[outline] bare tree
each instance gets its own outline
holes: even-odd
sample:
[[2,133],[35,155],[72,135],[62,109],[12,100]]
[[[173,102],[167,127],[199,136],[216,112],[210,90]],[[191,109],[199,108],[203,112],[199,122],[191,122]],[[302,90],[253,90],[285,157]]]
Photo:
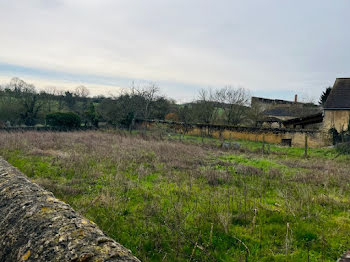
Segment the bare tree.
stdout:
[[26,125],[33,126],[36,124],[39,111],[44,103],[40,99],[35,89],[34,85],[26,83],[26,82],[16,77],[10,81],[10,82],[7,88],[13,92],[14,92],[15,96],[21,103],[21,107],[22,107],[20,115],[22,119]]
[[247,118],[252,126],[258,127],[259,120],[263,120],[264,118],[264,113],[263,115],[264,109],[259,103],[254,103],[256,104],[252,104],[247,114]]
[[215,96],[216,100],[219,104],[219,105],[223,110],[223,114],[226,124],[231,125],[236,125],[241,124],[244,118],[245,113],[247,112],[248,106],[250,99],[250,92],[243,88],[234,88],[230,86],[227,86],[223,88],[216,91]]
[[134,82],[131,89],[131,95],[134,96],[138,96],[141,98],[139,102],[143,102],[141,106],[142,110],[141,114],[144,119],[148,119],[149,118],[152,104],[158,97],[159,92],[160,90],[158,86],[154,83],[150,83],[149,85],[141,87],[135,87]]
[[189,104],[185,104],[187,105],[183,105],[178,108],[178,113],[179,121],[183,123],[182,128],[183,136],[189,131],[190,125],[193,122],[194,118],[193,109],[191,105]]
[[206,88],[208,89],[203,89],[199,90],[198,96],[198,100],[196,101],[192,104],[195,117],[200,123],[209,124],[213,124],[216,120],[218,110],[217,106],[217,102],[215,99],[214,93],[212,89],[210,88]]
[[30,84],[27,83],[19,78],[15,77],[13,78],[12,78],[10,82],[7,86],[7,89],[13,91],[16,98],[22,97],[25,93],[26,94],[36,93],[34,85]]
[[84,98],[88,97],[90,94],[90,92],[87,87],[86,87],[82,85],[81,85],[77,87],[76,88],[74,92],[74,95],[79,97]]
[[[103,103],[102,102],[103,107],[100,106],[100,111],[104,107],[108,109],[107,111],[110,112],[105,116],[109,119],[113,121],[110,122],[120,123],[124,126],[128,126],[130,131],[133,129],[136,119],[149,119],[156,108],[156,102],[158,102],[158,107],[163,98],[159,94],[159,88],[156,84],[152,83],[148,85],[142,86],[136,86],[133,81],[130,88],[121,90],[119,96],[115,96],[110,99],[105,99]],[[114,108],[112,111],[112,104]]]

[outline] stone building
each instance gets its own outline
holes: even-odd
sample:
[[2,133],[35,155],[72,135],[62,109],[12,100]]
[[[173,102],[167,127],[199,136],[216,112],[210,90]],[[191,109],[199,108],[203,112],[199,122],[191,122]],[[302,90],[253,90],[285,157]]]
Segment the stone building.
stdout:
[[[306,103],[298,102],[297,95],[295,95],[294,101],[289,101],[277,99],[271,99],[256,97],[252,97],[251,104],[252,107],[256,107],[263,111],[263,117],[258,122],[262,127],[279,128],[285,127],[284,122],[290,120],[298,119],[303,117],[320,114],[322,111],[320,107],[311,103]],[[302,126],[301,124],[297,126]]]
[[350,78],[337,78],[331,91],[324,106],[323,129],[328,130],[334,127],[338,132],[347,131],[349,126],[350,106]]

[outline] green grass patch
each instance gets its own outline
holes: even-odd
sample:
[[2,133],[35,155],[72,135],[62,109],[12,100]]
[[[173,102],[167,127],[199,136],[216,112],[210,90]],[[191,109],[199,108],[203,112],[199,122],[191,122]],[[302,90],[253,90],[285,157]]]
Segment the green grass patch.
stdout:
[[287,148],[271,145],[269,155],[262,155],[260,151],[262,144],[258,142],[240,141],[242,150],[223,151],[219,149],[220,141],[206,137],[203,147],[201,139],[185,136],[185,141],[163,140],[152,138],[143,138],[134,133],[96,132],[53,133],[14,133],[0,139],[0,154],[13,165],[97,224],[104,232],[130,249],[143,261],[335,261],[350,245],[349,185],[348,166],[344,157],[333,158],[337,155],[333,149],[310,149],[310,158],[304,159],[302,148]]

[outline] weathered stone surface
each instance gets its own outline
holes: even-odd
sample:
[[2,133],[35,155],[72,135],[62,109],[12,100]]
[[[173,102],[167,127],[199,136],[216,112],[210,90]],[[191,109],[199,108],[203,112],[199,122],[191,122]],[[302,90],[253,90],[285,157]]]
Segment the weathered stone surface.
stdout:
[[50,193],[31,181],[24,175],[5,161],[0,158],[0,261],[104,261],[140,261],[130,253],[130,251],[118,243],[108,237],[92,222],[79,215],[67,204],[57,199]]
[[221,147],[225,149],[229,149],[232,148],[236,150],[240,149],[240,143],[236,142],[223,142]]

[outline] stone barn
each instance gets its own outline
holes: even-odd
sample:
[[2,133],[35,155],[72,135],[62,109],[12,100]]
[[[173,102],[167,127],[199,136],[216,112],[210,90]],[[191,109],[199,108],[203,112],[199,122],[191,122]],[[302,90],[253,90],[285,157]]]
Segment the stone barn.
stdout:
[[[264,127],[275,128],[280,128],[285,127],[285,121],[289,128],[291,124],[287,121],[291,120],[294,124],[293,120],[319,114],[322,113],[322,109],[318,106],[311,103],[306,103],[298,102],[296,94],[294,101],[289,101],[277,99],[271,99],[256,97],[252,97],[251,102],[252,107],[260,108],[263,112],[262,113],[263,117],[258,121],[257,121],[260,126]],[[304,123],[303,126],[304,129]]]
[[328,130],[334,127],[338,132],[347,131],[349,126],[350,106],[350,78],[337,78],[324,106],[323,129]]

